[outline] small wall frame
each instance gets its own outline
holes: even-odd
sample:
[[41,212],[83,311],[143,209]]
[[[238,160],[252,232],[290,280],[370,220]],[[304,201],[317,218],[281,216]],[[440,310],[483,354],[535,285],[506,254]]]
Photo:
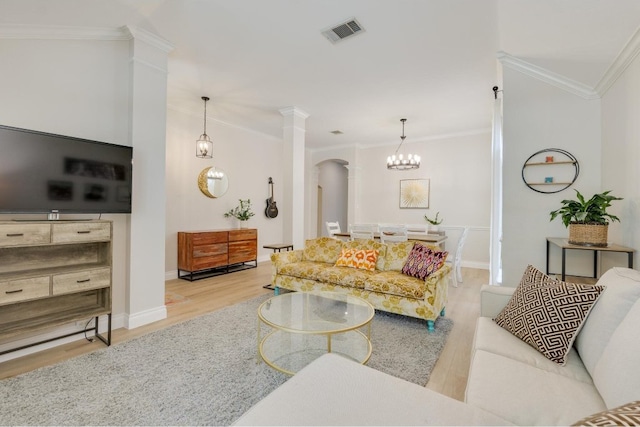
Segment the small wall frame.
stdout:
[[429,208],[430,179],[407,179],[405,180],[400,180],[400,188],[399,207],[402,209],[424,209]]

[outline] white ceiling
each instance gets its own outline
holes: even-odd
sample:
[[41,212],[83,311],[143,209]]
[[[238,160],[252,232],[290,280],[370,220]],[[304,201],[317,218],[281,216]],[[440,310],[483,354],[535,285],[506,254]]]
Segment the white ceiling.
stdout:
[[[363,146],[399,143],[401,131],[400,118],[406,117],[406,143],[446,136],[484,131],[490,129],[493,94],[491,88],[499,82],[496,52],[501,51],[594,88],[599,80],[640,25],[640,1],[636,0],[55,0],[0,0],[0,23],[118,27],[130,24],[156,33],[175,47],[169,57],[169,107],[202,116],[202,95],[212,98],[207,107],[210,119],[280,138],[282,134],[281,108],[295,106],[309,114],[305,144],[314,149],[357,144]],[[359,35],[332,45],[320,32],[355,16],[366,30]],[[332,135],[333,130],[343,131],[343,135]]]

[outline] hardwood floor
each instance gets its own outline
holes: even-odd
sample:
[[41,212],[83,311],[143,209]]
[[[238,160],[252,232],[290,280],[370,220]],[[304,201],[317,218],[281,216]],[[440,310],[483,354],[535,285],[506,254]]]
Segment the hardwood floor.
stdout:
[[[166,282],[166,294],[175,301],[167,306],[168,317],[161,321],[131,330],[119,329],[113,331],[112,344],[116,344],[142,335],[257,296],[273,292],[261,287],[270,282],[271,270],[271,262],[259,263],[258,268],[191,282],[177,279]],[[488,282],[488,270],[463,269],[463,281],[458,288],[449,286],[449,301],[446,311],[446,316],[454,319],[454,327],[443,351],[432,373],[427,387],[431,389],[459,400],[463,400],[470,360],[470,354],[476,320],[479,314],[479,290],[481,285]],[[98,341],[90,343],[83,339],[30,355],[0,363],[0,379],[10,377],[103,348],[104,344]]]

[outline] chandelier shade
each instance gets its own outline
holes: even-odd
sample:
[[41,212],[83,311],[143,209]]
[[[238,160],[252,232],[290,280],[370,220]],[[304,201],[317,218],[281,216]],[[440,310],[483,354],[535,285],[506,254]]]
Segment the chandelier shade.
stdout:
[[402,125],[402,130],[401,141],[398,147],[393,155],[387,157],[387,168],[390,170],[403,170],[416,169],[420,167],[421,159],[419,155],[409,154],[405,157],[401,154],[398,153],[406,137],[404,130],[404,126],[407,118],[401,119]]
[[213,143],[211,139],[207,134],[206,129],[206,104],[208,100],[209,102],[209,97],[204,96],[200,98],[204,101],[204,131],[196,141],[196,157],[201,158],[208,159],[212,158],[213,154]]

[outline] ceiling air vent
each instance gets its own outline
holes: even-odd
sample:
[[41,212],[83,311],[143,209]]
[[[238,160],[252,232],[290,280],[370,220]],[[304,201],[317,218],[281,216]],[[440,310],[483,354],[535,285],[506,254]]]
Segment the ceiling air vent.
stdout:
[[322,30],[322,34],[330,41],[335,44],[336,42],[363,32],[364,28],[360,24],[355,18],[352,18],[338,25],[323,31]]

